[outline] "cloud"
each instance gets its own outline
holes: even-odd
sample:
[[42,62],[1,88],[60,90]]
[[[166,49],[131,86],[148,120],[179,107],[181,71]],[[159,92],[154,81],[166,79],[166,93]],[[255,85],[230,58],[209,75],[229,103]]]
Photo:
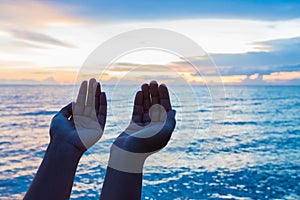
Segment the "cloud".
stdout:
[[260,74],[256,73],[250,76],[249,77],[250,80],[253,80],[258,79],[259,75]]
[[59,5],[59,6],[49,2],[43,1],[23,1],[19,0],[13,1],[7,1],[1,1],[0,14],[0,26],[9,27],[13,27],[32,28],[39,28],[51,26],[57,26],[80,25],[85,24],[90,22],[85,18],[76,16],[74,12],[74,14],[71,13],[76,9],[71,5],[65,6]]
[[132,72],[151,73],[156,73],[175,72],[190,72],[194,70],[193,66],[189,64],[185,65],[176,64],[178,63],[176,62],[171,62],[163,65],[157,64],[139,64],[135,63],[123,62],[122,63],[118,62],[111,66],[107,71],[110,72]]
[[[147,83],[153,80],[155,80],[159,82],[159,83],[163,83],[173,85],[186,85],[186,80],[182,78],[176,77],[178,78],[164,75],[156,76],[150,76],[144,75],[146,76],[134,76],[122,78],[109,77],[111,78],[106,80],[101,79],[101,82],[108,85],[113,85],[117,84],[122,85],[135,85],[139,86],[140,84]],[[88,78],[92,77],[90,76],[86,77]]]
[[4,69],[12,67],[13,68],[21,68],[36,67],[34,63],[26,61],[6,61],[0,60],[0,69]]
[[280,81],[284,81],[296,79],[300,79],[300,71],[295,71],[297,72],[275,72],[268,75],[264,75],[263,77],[263,80],[270,82]]
[[263,80],[263,75],[259,75],[258,73],[251,75],[247,77],[242,81],[238,84],[243,85],[266,85],[267,83],[267,82]]
[[300,37],[296,37],[292,38],[287,38],[272,40],[267,41],[253,42],[252,45],[256,45],[265,47],[265,50],[268,52],[273,51],[293,51],[298,49],[299,47],[300,41]]
[[[218,74],[216,73],[214,63],[206,56],[196,56],[187,59],[196,63],[199,69],[195,70],[188,62],[183,59],[179,61],[175,61],[165,65],[141,65],[130,63],[118,63],[108,70],[113,74],[108,73],[111,77],[116,73],[121,72],[125,73],[130,71],[131,75],[126,75],[127,77],[134,77],[135,73],[132,72],[138,72],[139,77],[135,77],[136,80],[151,78],[145,74],[149,73],[154,77],[154,72],[162,76],[167,75],[163,72],[179,72],[187,81],[195,83],[204,83],[205,81],[220,84],[220,80],[225,84],[234,84],[257,85],[283,83],[291,83],[292,80],[300,78],[298,72],[300,69],[300,59],[299,55],[300,49],[300,37],[256,42],[255,45],[266,47],[267,51],[263,52],[250,52],[243,54],[212,54],[213,61],[215,61],[220,72],[220,76],[218,79]],[[121,78],[120,74],[119,76],[115,76],[115,78]],[[175,77],[169,77],[173,79]]]
[[[265,46],[268,50],[264,52],[252,52],[236,54],[211,54],[212,58],[220,72],[220,79],[225,84],[235,84],[253,85],[274,84],[279,83],[286,84],[291,83],[295,84],[298,81],[292,82],[292,80],[300,79],[300,59],[299,55],[300,49],[300,37],[283,39],[256,42],[255,45]],[[168,65],[170,66],[174,66],[178,68],[188,68],[190,74],[186,73],[183,75],[191,82],[203,82],[203,78],[208,81],[219,82],[217,77],[218,75],[215,70],[215,66],[209,57],[196,57],[188,58],[197,64],[198,71],[194,72],[189,67],[190,64],[184,60],[173,62]]]
[[22,49],[22,48],[26,49],[30,48],[28,49],[45,49],[48,47],[39,44],[35,44],[25,41],[11,41],[11,43],[5,47],[7,48],[5,49],[10,48],[16,50],[16,48],[18,48]]
[[[74,83],[76,79],[77,75],[77,71],[64,68],[38,68],[32,67],[20,68],[16,68],[10,67],[9,65],[5,68],[4,66],[0,68],[0,77],[1,83],[10,84],[16,83],[20,83],[25,80],[28,84],[30,81],[37,82],[45,82],[45,79],[49,84],[51,79],[53,79],[57,83],[67,84]],[[51,83],[55,84],[52,80]]]
[[243,54],[211,54],[212,57],[217,66],[228,66],[220,69],[221,74],[226,75],[235,75],[242,74],[251,75],[256,73],[263,74],[269,74],[275,72],[285,72],[300,71],[300,36],[295,38],[273,40],[262,42],[258,42],[263,45],[268,46],[269,50],[268,52],[250,52]]
[[252,76],[252,80],[256,78],[260,75],[269,74],[275,72],[287,72],[300,71],[300,36],[295,38],[281,39],[257,42],[254,43],[254,45],[265,46],[268,51],[258,52],[253,52],[229,54],[228,53],[218,54],[210,54],[211,58],[207,56],[198,57],[198,56],[187,58],[197,65],[197,72],[188,62],[183,59],[182,60],[169,63],[168,66],[173,67],[177,72],[179,68],[183,73],[183,71],[192,73],[193,76],[207,76],[218,75],[215,69],[216,67],[222,76],[234,76],[241,75]]
[[[137,28],[151,27],[168,29],[185,35],[200,45],[211,54],[225,80],[244,83],[258,81],[265,83],[264,75],[283,72],[295,72],[300,71],[300,39],[299,30],[300,14],[298,10],[300,3],[274,1],[266,3],[250,2],[240,3],[236,1],[218,2],[216,8],[214,1],[209,3],[192,1],[188,4],[176,1],[166,9],[168,3],[164,2],[160,5],[149,2],[129,2],[125,5],[110,1],[89,2],[77,3],[70,5],[56,1],[3,1],[0,10],[0,41],[1,45],[0,52],[2,60],[26,61],[32,62],[35,69],[57,66],[77,66],[81,64],[95,46],[116,34]],[[122,60],[122,63],[111,68],[108,76],[125,73],[135,67],[133,75],[139,74],[144,77],[143,72],[149,72],[150,76],[154,76],[152,72],[157,72],[164,76],[168,71],[168,67],[184,75],[194,81],[198,79],[200,75],[189,63],[183,61],[173,62],[163,66],[149,65],[145,67],[139,67],[129,62],[136,62],[136,56],[132,59]],[[202,59],[198,57],[193,57],[200,67],[200,72],[208,76],[216,76],[212,64],[209,59]],[[31,67],[25,63],[8,63],[9,77],[14,79],[16,75],[9,67]],[[111,20],[124,18],[123,23],[102,23],[108,18]],[[145,54],[148,60],[155,60],[156,58],[149,54]],[[78,48],[73,49],[55,48],[56,47],[74,47],[74,43]],[[18,72],[17,76],[19,80],[24,76],[24,72]],[[38,80],[37,73],[26,73]],[[54,79],[61,81],[65,77],[60,75]],[[59,72],[51,72],[50,77],[55,77],[54,73],[63,74]],[[41,72],[38,77],[47,78]],[[157,8],[154,13],[150,8]],[[155,15],[157,20],[149,16]],[[108,17],[102,18],[102,13]],[[288,76],[282,73],[278,76]]]
[[[55,38],[48,35],[42,33],[34,32],[23,30],[12,30],[10,31],[15,38],[31,42],[41,43],[42,44],[46,44],[63,47],[70,48],[75,48],[75,46],[59,40]],[[28,46],[28,43],[27,44]]]
[[25,85],[23,84],[32,85],[56,85],[60,83],[58,82],[51,77],[48,77],[48,78],[41,80],[25,79],[16,80],[12,80],[0,79],[0,84],[8,85],[12,84],[13,85]]
[[164,65],[148,64],[150,65],[143,64],[129,63],[125,63],[121,62],[123,63],[117,63],[110,67],[108,71],[115,72],[127,72],[131,71],[140,72],[165,72],[172,71],[169,66]]

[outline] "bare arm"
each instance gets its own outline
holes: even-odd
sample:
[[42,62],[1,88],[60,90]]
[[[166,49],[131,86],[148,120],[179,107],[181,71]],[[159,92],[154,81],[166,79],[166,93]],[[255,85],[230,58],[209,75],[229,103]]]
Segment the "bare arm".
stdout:
[[59,111],[52,120],[50,128],[50,143],[46,151],[46,153],[34,179],[24,198],[24,199],[37,200],[43,199],[48,200],[59,199],[69,199],[77,166],[81,157],[86,150],[101,138],[106,118],[106,98],[104,93],[100,89],[100,85],[95,79],[91,79],[88,86],[85,80],[81,85],[78,97],[75,103],[71,103]]
[[136,200],[141,199],[142,186],[143,166],[147,157],[165,147],[167,144],[175,127],[175,111],[172,110],[169,96],[167,88],[165,85],[159,85],[154,81],[149,84],[151,85],[145,84],[142,87],[142,91],[137,92],[135,99],[133,111],[132,120],[127,129],[116,139],[111,148],[110,156],[100,200],[110,200],[127,199]]

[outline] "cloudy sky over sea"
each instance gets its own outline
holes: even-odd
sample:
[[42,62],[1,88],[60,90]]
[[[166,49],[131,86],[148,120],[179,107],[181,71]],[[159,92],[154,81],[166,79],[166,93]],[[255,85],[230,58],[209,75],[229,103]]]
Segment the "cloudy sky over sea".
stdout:
[[[198,43],[211,57],[219,69],[224,84],[253,85],[263,85],[267,84],[278,85],[300,85],[300,1],[209,1],[205,2],[195,1],[165,1],[161,2],[149,1],[131,1],[125,3],[121,1],[69,1],[11,1],[1,0],[0,12],[0,83],[5,84],[40,83],[55,84],[53,83],[70,84],[75,82],[78,71],[90,53],[103,42],[121,33],[141,28],[162,28],[177,32],[184,35]],[[177,66],[176,71],[188,82],[195,84],[202,84],[201,80],[194,77],[193,72],[189,71],[184,61],[173,55],[152,51],[139,51],[125,56],[119,59],[115,68],[107,72],[104,82],[110,83],[110,81],[124,76],[126,66],[138,66],[142,64],[155,66],[151,69],[160,72],[160,66]]]

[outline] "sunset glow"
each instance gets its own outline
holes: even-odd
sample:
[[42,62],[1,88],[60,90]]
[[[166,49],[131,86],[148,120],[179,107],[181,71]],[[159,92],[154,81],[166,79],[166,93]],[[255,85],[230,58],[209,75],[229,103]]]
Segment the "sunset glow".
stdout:
[[[83,14],[83,8],[79,5],[68,5],[49,1],[4,1],[0,8],[0,83],[8,83],[12,84],[26,82],[70,84],[74,83],[81,66],[90,53],[103,42],[115,35],[139,28],[151,27],[172,30],[185,35],[199,44],[211,57],[215,61],[221,75],[221,79],[224,84],[255,84],[259,78],[262,84],[289,84],[290,81],[300,80],[299,69],[300,60],[296,60],[295,53],[290,53],[289,44],[299,44],[297,38],[300,37],[300,18],[282,20],[278,21],[256,19],[208,18],[198,17],[194,18],[147,20],[110,20],[92,15]],[[189,67],[179,62],[180,58],[168,53],[160,51],[142,51],[128,54],[117,61],[118,66],[101,75],[104,82],[112,79],[123,77],[129,66],[146,65],[154,66],[156,73],[166,73],[166,69],[160,66],[168,66],[171,74],[174,70],[181,74],[190,83],[204,83],[202,78],[194,75],[194,71]],[[99,68],[99,75],[104,71],[105,65]],[[246,63],[248,55],[250,61],[257,61],[253,64]],[[273,63],[274,58],[278,58],[282,63]],[[294,66],[292,70],[285,67],[286,66]],[[284,55],[284,59],[280,59],[280,55]],[[213,76],[207,79],[214,80]],[[251,72],[245,71],[251,68]],[[140,73],[142,79],[144,73]],[[291,39],[292,43],[288,43]]]

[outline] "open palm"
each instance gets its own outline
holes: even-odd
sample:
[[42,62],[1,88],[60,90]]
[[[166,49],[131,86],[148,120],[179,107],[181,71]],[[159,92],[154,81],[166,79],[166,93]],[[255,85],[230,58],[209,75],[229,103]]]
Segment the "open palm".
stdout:
[[163,84],[158,87],[157,82],[153,81],[149,84],[151,85],[146,84],[142,85],[142,91],[138,91],[135,97],[132,119],[130,124],[124,131],[116,140],[114,143],[118,147],[131,152],[142,153],[148,153],[157,151],[165,147],[170,139],[172,133],[175,127],[176,122],[175,119],[175,110],[172,110],[171,104],[167,87]]
[[101,92],[101,88],[100,83],[97,83],[95,79],[91,79],[88,86],[87,81],[83,81],[80,88],[76,102],[71,103],[65,107],[53,118],[51,123],[50,130],[51,141],[63,143],[64,142],[72,145],[79,149],[83,152],[97,142],[101,138],[105,124],[106,120],[106,114],[107,106],[105,93]]

